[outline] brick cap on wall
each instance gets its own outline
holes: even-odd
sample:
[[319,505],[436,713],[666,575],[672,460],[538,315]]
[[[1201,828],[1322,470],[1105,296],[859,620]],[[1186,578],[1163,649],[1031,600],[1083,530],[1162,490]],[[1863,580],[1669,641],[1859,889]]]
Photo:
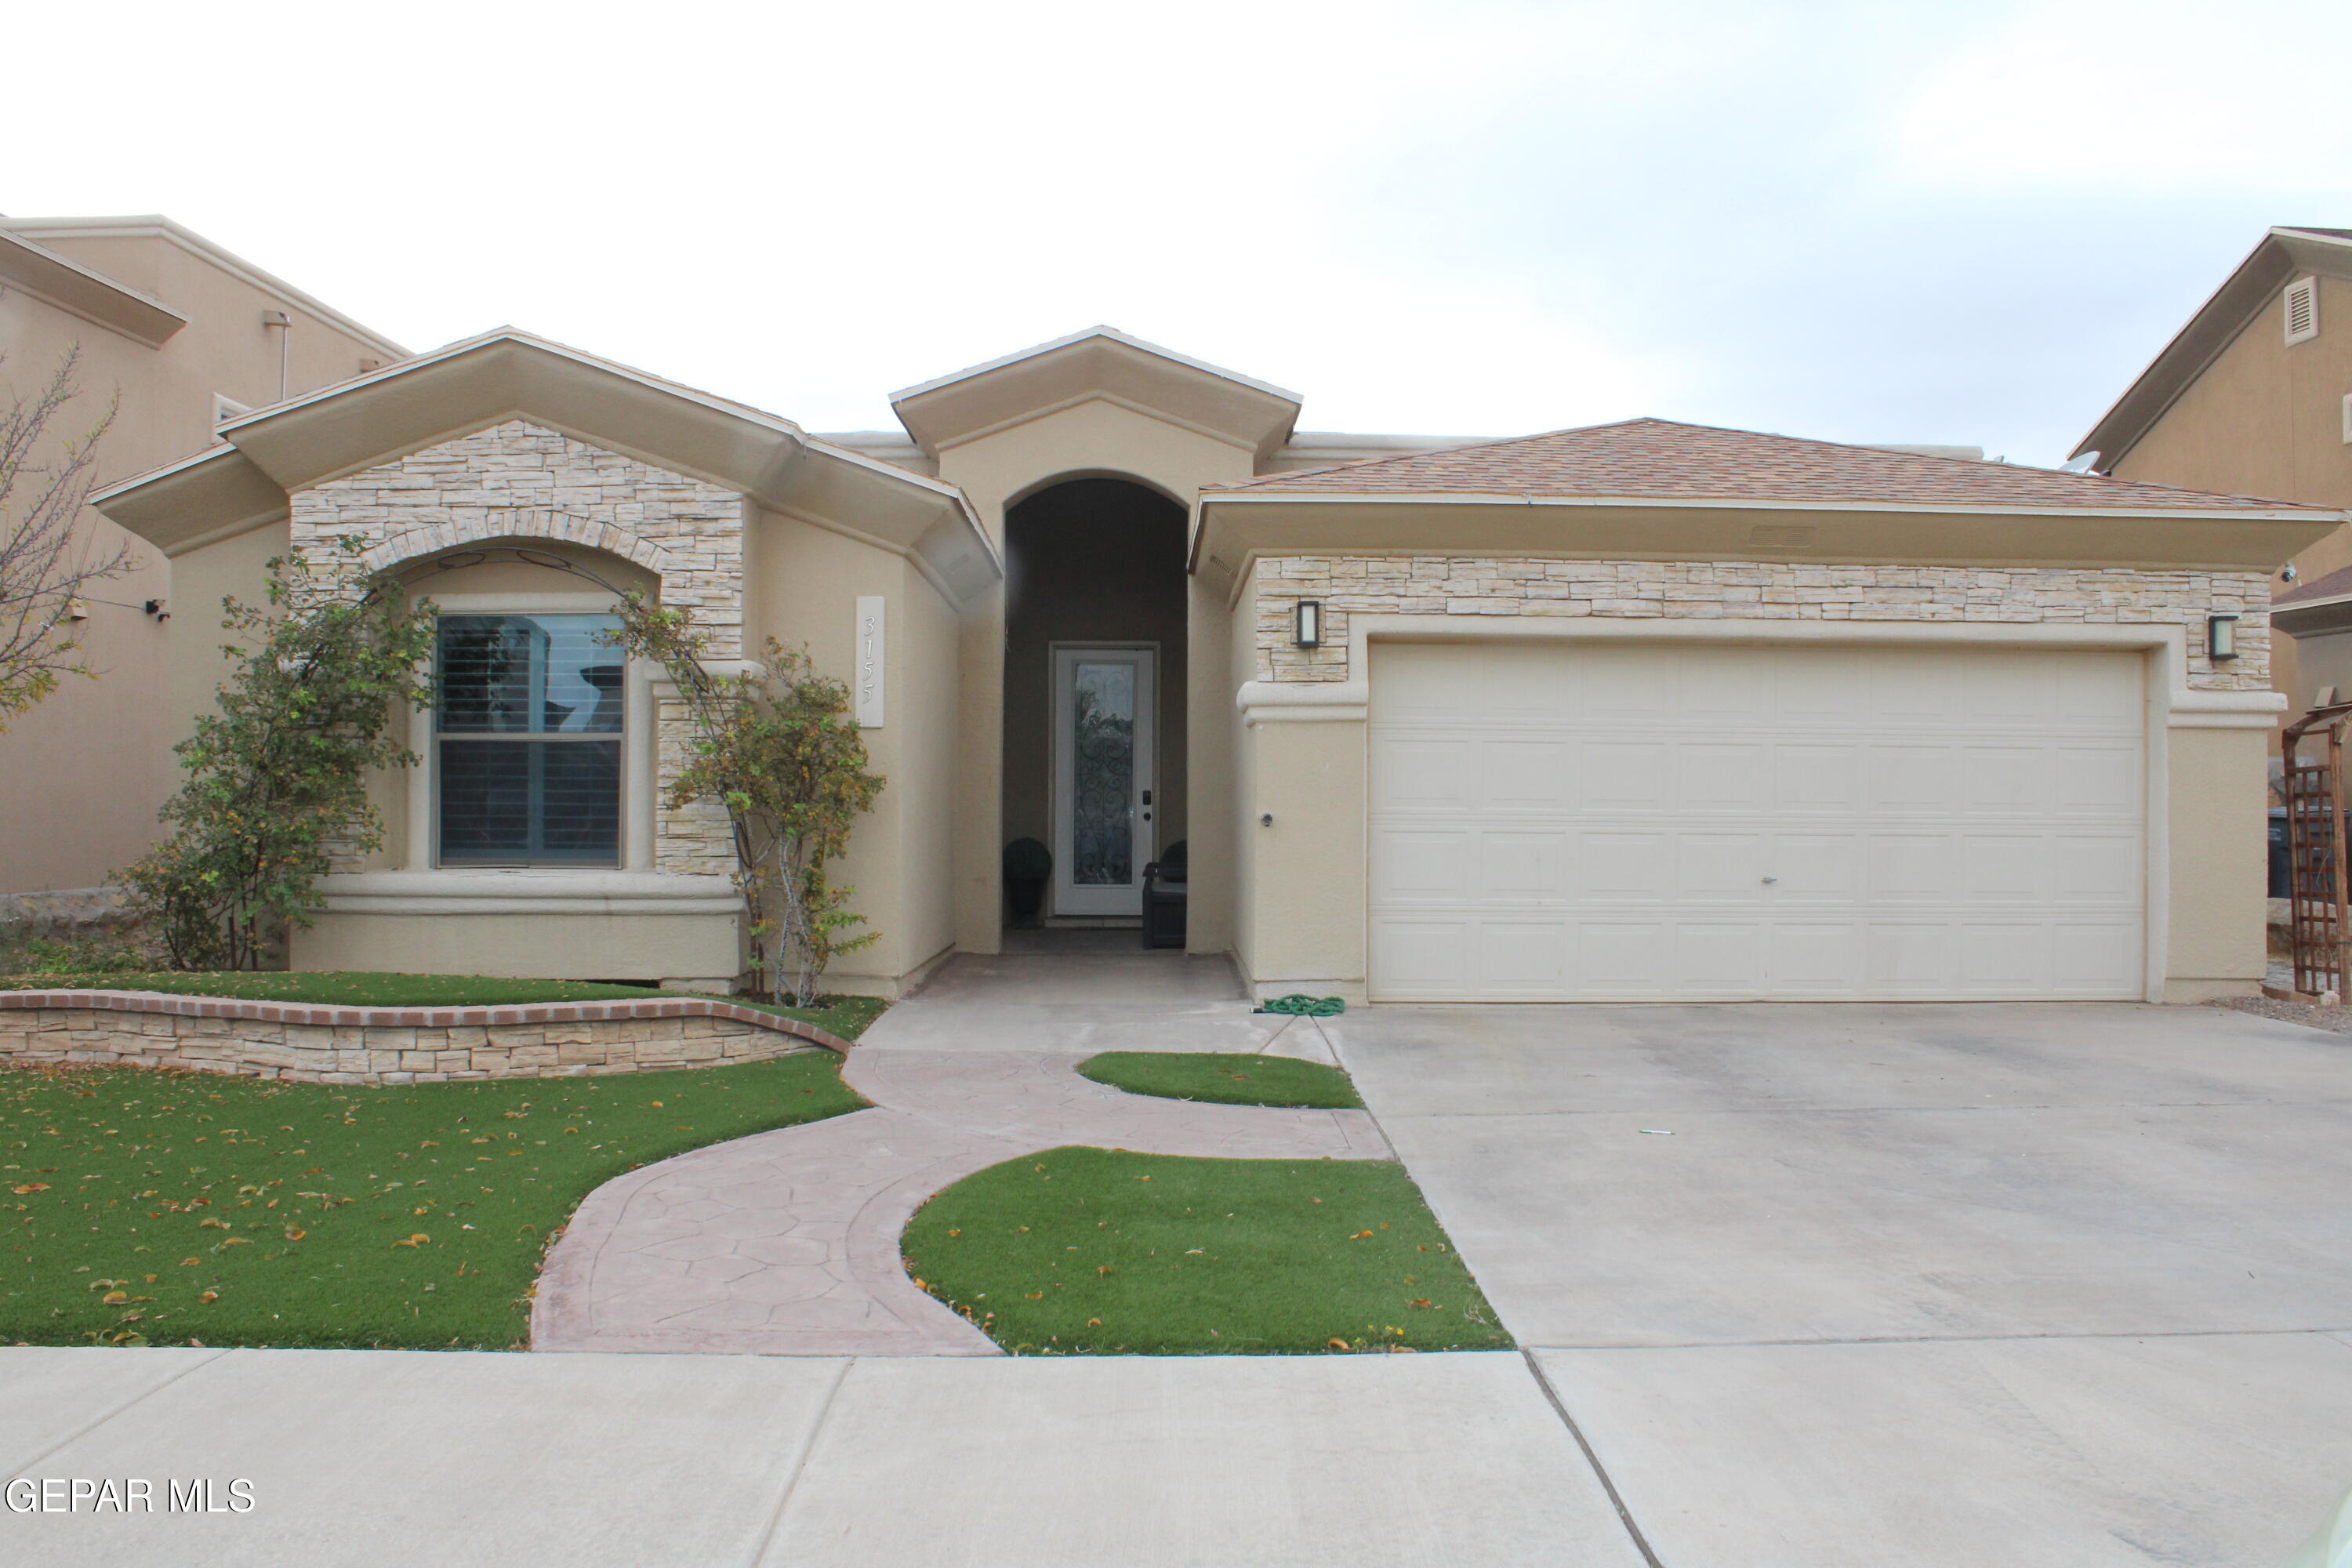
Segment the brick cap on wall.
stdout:
[[846,1055],[852,1043],[811,1024],[718,999],[690,996],[657,999],[428,1007],[353,1006],[212,997],[167,993],[100,989],[0,991],[0,1011],[63,1008],[236,1019],[318,1027],[408,1027],[508,1026],[676,1017],[712,1017],[767,1028]]

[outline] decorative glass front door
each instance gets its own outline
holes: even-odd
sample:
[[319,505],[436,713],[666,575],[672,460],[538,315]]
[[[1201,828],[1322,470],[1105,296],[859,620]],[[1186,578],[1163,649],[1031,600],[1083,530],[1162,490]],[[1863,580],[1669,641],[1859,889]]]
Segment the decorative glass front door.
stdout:
[[1055,914],[1140,916],[1142,868],[1154,856],[1155,652],[1148,648],[1055,648]]

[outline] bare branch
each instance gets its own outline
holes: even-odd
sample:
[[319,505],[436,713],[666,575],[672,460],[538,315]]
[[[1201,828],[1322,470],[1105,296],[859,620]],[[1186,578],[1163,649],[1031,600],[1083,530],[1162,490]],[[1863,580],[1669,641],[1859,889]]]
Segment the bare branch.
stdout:
[[56,438],[54,457],[43,451],[66,405],[80,392],[75,378],[80,357],[79,344],[68,349],[41,391],[0,404],[0,729],[53,691],[61,675],[92,675],[70,630],[68,610],[90,584],[121,576],[133,564],[127,545],[100,550],[76,526],[95,476],[95,449],[119,412],[119,397],[110,399],[102,416],[82,437]]

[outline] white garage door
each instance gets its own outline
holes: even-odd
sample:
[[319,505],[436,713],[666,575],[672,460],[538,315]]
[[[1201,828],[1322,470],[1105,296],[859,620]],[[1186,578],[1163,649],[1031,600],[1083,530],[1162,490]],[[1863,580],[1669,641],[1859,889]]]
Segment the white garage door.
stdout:
[[2137,998],[2144,984],[2145,781],[2141,661],[2124,653],[1730,647],[1374,645],[1371,678],[1370,992],[1384,1000],[1495,1000]]

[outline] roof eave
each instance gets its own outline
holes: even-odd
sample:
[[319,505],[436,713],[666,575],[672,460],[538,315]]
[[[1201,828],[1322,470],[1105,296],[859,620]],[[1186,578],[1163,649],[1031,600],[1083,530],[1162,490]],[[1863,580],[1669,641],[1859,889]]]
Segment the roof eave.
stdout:
[[2070,456],[2095,452],[2109,469],[2138,444],[2203,372],[2267,308],[2271,297],[2300,270],[2330,263],[2352,272],[2352,240],[2289,227],[2273,227],[2158,353],[2075,447]]

